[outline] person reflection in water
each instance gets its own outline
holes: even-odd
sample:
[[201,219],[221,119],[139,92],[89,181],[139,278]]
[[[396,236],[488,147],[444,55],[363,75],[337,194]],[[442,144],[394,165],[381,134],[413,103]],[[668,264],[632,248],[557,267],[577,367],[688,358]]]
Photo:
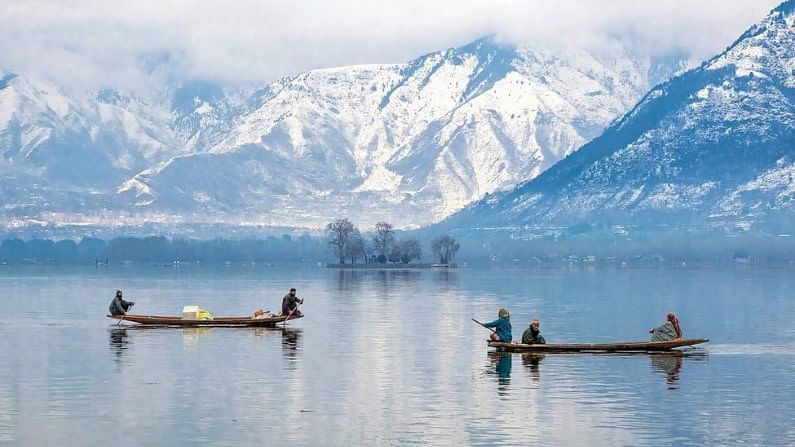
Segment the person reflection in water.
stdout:
[[675,389],[678,381],[683,362],[684,353],[678,352],[671,352],[669,353],[665,353],[651,354],[650,357],[652,369],[658,370],[666,375],[666,381],[668,385],[668,389]]
[[541,361],[545,356],[544,354],[530,353],[522,355],[522,359],[523,365],[529,369],[531,377],[533,381],[538,381],[540,378],[540,374],[539,365]]
[[649,330],[649,333],[652,334],[651,341],[653,342],[677,340],[682,338],[682,332],[680,328],[679,321],[675,314],[669,312],[666,317],[667,321],[663,324]]
[[109,331],[109,346],[117,362],[121,361],[125,352],[128,348],[129,341],[128,338],[127,328],[113,326]]
[[282,331],[282,353],[287,361],[289,369],[294,370],[296,361],[299,355],[300,342],[302,333],[300,329],[292,329],[284,328]]
[[489,357],[494,370],[490,370],[489,373],[497,375],[498,381],[498,390],[501,393],[505,391],[510,383],[510,377],[512,365],[512,354],[508,353],[490,352]]

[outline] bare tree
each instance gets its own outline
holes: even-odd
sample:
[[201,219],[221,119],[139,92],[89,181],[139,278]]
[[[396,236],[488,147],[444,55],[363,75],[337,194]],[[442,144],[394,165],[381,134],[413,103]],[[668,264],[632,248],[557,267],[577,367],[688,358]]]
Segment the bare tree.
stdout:
[[454,259],[455,255],[460,248],[460,244],[455,241],[455,239],[447,235],[443,235],[434,239],[431,244],[431,248],[434,255],[439,258],[441,264],[448,264]]
[[384,222],[378,222],[375,226],[375,234],[372,236],[373,240],[373,247],[376,253],[377,253],[381,256],[389,256],[395,244],[394,234],[394,230],[391,224]]
[[398,245],[400,249],[400,260],[404,263],[408,263],[415,259],[419,260],[422,255],[422,251],[421,246],[418,240],[413,238],[409,238],[411,239],[402,240]]
[[355,226],[346,218],[336,220],[328,224],[325,229],[327,245],[334,253],[338,257],[341,265],[345,263],[345,257],[349,252],[349,247],[355,231],[358,232]]
[[367,251],[365,242],[358,228],[354,228],[354,229],[351,235],[350,242],[347,247],[347,254],[351,259],[351,263],[356,264],[356,258],[360,256],[364,259],[366,264],[367,255]]

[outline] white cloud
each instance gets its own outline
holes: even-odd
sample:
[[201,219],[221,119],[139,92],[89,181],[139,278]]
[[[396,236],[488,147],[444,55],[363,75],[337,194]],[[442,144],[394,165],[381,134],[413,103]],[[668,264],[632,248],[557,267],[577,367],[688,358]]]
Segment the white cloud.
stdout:
[[143,88],[172,80],[195,77],[226,81],[262,83],[313,68],[361,63],[402,62],[431,51],[461,45],[489,33],[508,41],[518,43],[590,45],[609,40],[612,35],[630,36],[642,50],[655,51],[681,46],[699,60],[721,50],[778,4],[776,0],[731,2],[723,0],[600,0],[527,1],[511,0],[410,0],[400,1],[346,0],[334,2],[298,0],[292,1],[241,0],[237,1],[141,0],[126,3],[103,0],[3,0],[0,4],[0,67],[44,77],[75,86],[116,85],[129,88]]

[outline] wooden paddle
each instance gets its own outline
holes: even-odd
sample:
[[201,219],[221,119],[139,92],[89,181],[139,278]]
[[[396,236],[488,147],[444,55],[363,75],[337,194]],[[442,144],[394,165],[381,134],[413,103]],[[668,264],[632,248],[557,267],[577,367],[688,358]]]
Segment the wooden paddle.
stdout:
[[472,317],[472,321],[473,321],[479,325],[494,333],[497,330],[490,328],[486,327],[485,324],[473,318]]
[[297,308],[297,306],[291,310],[288,314],[286,319],[283,322],[283,327],[286,327],[286,323],[289,319],[293,313]]
[[[124,317],[125,315],[126,317],[126,311],[124,315],[123,313],[122,315],[118,322],[117,323],[117,327],[123,321]],[[129,310],[135,305],[133,304],[132,304],[128,307],[127,312],[131,311]]]

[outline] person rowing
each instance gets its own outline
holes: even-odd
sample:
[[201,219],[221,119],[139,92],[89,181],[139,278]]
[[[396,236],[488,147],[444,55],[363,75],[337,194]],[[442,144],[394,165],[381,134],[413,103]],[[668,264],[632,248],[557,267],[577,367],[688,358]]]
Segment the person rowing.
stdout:
[[303,304],[304,300],[297,297],[295,288],[291,288],[288,294],[284,296],[282,303],[282,315],[287,315],[299,317],[303,315],[298,309],[298,305]]
[[649,333],[652,334],[651,341],[655,342],[658,341],[669,341],[683,338],[682,337],[682,333],[678,319],[674,313],[668,313],[666,317],[666,322],[663,324],[649,330]]
[[123,298],[123,294],[121,290],[117,290],[114,298],[109,306],[109,313],[113,316],[126,315],[127,312],[135,303],[131,301],[125,301]]
[[481,324],[487,328],[494,328],[494,332],[490,336],[490,341],[510,343],[512,340],[512,329],[510,321],[510,315],[506,308],[501,308],[498,312],[498,317],[496,320]]
[[533,319],[530,326],[525,330],[522,336],[522,344],[546,344],[544,337],[540,333],[540,319]]

